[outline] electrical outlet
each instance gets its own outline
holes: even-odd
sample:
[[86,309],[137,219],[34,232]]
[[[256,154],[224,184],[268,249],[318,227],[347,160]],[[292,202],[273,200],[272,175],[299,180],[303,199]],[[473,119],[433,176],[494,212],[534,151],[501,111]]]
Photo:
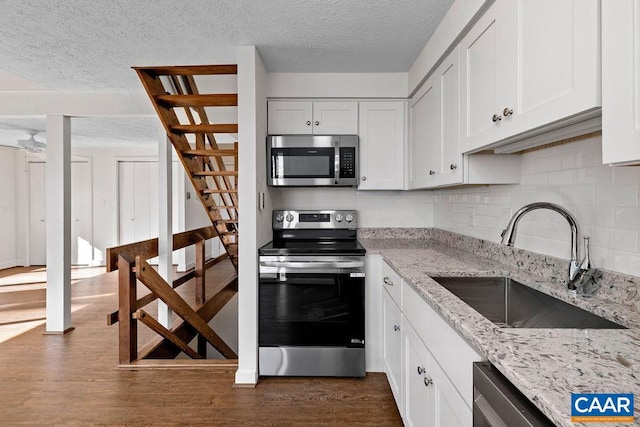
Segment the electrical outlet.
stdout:
[[474,206],[470,206],[468,209],[468,226],[475,227],[476,225],[476,211]]

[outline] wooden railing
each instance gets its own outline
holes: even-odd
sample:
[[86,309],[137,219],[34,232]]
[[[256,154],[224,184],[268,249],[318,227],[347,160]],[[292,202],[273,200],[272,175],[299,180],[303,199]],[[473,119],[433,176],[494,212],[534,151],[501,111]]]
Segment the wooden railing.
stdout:
[[[227,254],[209,260],[205,260],[205,242],[209,239],[219,236],[214,226],[210,226],[173,235],[173,251],[195,245],[195,266],[170,284],[165,281],[147,261],[151,258],[158,256],[158,239],[151,239],[107,249],[107,272],[119,270],[119,305],[118,310],[107,315],[107,324],[112,325],[119,322],[119,365],[128,365],[142,360],[157,359],[173,359],[182,351],[193,359],[206,359],[206,343],[210,344],[227,359],[237,359],[236,353],[211,329],[208,323],[237,292],[237,277],[234,273],[223,283],[218,285],[221,290],[207,299],[205,274],[207,270],[228,258]],[[182,321],[169,330],[142,308],[157,299],[162,300]],[[138,320],[161,337],[146,344],[143,350],[138,350]],[[189,305],[175,289],[192,280],[194,281],[195,291],[194,306]],[[138,298],[137,293],[138,280],[149,289],[150,293]],[[198,336],[198,350],[194,350],[187,344]]]

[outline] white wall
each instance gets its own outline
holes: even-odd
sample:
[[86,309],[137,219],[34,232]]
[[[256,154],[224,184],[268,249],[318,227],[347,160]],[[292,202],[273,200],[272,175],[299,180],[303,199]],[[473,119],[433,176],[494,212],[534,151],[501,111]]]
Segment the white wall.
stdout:
[[[266,72],[255,46],[238,47],[238,69],[239,179],[239,198],[241,229],[239,234],[238,309],[238,354],[239,358],[235,381],[239,384],[256,384],[258,377],[258,268],[257,249],[271,239],[270,215],[271,204],[266,185],[265,165],[266,112]],[[263,191],[267,197],[265,210],[260,211],[258,204],[258,195]]]
[[433,227],[433,193],[426,191],[358,191],[352,188],[273,188],[271,191],[274,196],[274,209],[354,209],[358,211],[358,227]]
[[268,73],[267,78],[267,96],[271,98],[279,97],[334,98],[404,98],[408,97],[407,88],[407,73]]
[[17,150],[0,147],[0,255],[0,269],[12,267],[17,265],[17,226],[16,222],[17,210],[16,188]]
[[[640,167],[622,167],[614,168],[601,164],[601,136],[596,136],[579,141],[522,155],[522,181],[520,185],[454,189],[434,192],[434,226],[440,228],[496,242],[507,223],[511,213],[528,203],[542,201],[557,203],[569,209],[576,216],[583,235],[591,236],[591,255],[594,266],[637,276],[640,276]],[[567,223],[559,214],[549,211],[539,210],[528,214],[520,221],[515,246],[521,248],[566,259],[570,257],[570,231]],[[475,226],[469,225],[469,208],[475,208]]]

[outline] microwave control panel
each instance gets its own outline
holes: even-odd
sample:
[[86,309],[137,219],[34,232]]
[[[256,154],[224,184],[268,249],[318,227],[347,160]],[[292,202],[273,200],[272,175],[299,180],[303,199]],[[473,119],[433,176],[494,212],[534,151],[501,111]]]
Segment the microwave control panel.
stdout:
[[355,147],[340,147],[340,178],[355,178],[356,174],[355,165]]

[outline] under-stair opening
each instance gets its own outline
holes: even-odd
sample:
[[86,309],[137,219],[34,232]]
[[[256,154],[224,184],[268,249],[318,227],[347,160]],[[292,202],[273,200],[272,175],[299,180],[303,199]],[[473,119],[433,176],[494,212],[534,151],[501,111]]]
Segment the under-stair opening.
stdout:
[[[196,259],[195,268],[168,284],[147,261],[158,254],[158,238],[108,249],[108,271],[119,270],[119,309],[107,315],[107,324],[119,324],[119,365],[124,368],[189,366],[226,367],[237,365],[237,354],[214,330],[209,322],[224,309],[237,293],[239,213],[238,204],[238,160],[237,65],[199,65],[188,66],[134,67],[196,192],[211,222],[211,226],[174,235],[173,244],[174,251],[195,244]],[[172,310],[177,321],[171,326],[162,325],[147,306],[160,299]],[[218,238],[227,253],[213,259],[205,260],[205,241]],[[143,344],[139,344],[139,336],[150,331],[154,338]],[[207,284],[207,277],[213,272],[219,276],[213,288]],[[221,359],[206,359],[212,349]],[[191,286],[192,293],[182,291]],[[230,270],[225,277],[224,265]],[[145,295],[138,296],[139,287]],[[146,328],[137,330],[143,324]]]

